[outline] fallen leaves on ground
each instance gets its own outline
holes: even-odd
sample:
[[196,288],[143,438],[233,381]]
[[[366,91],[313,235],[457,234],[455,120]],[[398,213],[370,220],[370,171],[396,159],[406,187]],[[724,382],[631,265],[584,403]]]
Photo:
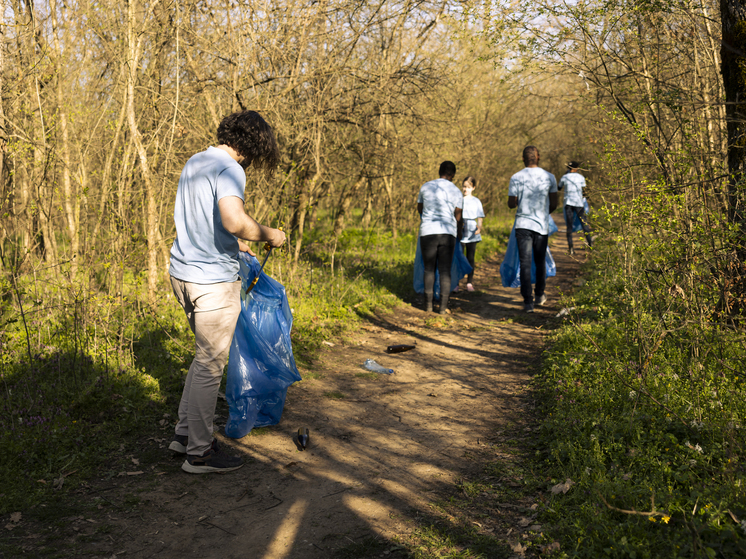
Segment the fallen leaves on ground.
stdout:
[[556,485],[551,488],[551,493],[554,494],[560,494],[558,493],[566,494],[575,483],[568,477],[564,483],[560,483]]

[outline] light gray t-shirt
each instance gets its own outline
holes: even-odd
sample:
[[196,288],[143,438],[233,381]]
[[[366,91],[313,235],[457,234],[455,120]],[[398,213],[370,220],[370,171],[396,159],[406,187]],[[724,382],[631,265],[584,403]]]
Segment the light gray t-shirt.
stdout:
[[583,207],[583,188],[585,188],[586,184],[585,178],[580,174],[575,172],[568,172],[560,178],[559,188],[564,190],[564,205],[566,206]]
[[557,183],[554,175],[539,167],[526,167],[511,177],[508,195],[517,197],[517,206],[515,222],[515,228],[532,230],[542,235],[547,235],[549,226],[548,222],[549,216],[549,193],[557,193]]
[[476,234],[476,230],[478,225],[477,219],[486,217],[480,200],[473,196],[465,196],[463,200],[462,217],[463,225],[461,243],[472,243],[482,241],[481,234]]
[[177,236],[171,248],[169,275],[186,282],[204,284],[237,281],[239,265],[237,258],[238,250],[237,238],[223,227],[217,202],[224,197],[235,196],[243,200],[246,180],[244,169],[223,150],[210,146],[206,151],[195,154],[186,163],[180,177],[177,191],[174,214]]
[[445,179],[441,178],[424,183],[419,192],[417,202],[423,204],[420,228],[420,236],[443,234],[457,236],[457,223],[454,214],[455,208],[463,208],[463,196],[460,190],[451,182]]

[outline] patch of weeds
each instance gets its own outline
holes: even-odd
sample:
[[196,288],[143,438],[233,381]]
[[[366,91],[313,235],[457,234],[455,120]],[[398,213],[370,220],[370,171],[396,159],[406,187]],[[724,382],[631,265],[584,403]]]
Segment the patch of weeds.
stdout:
[[414,531],[408,544],[412,559],[429,559],[434,557],[454,559],[496,559],[512,557],[514,555],[508,545],[494,536],[479,533],[475,527],[454,523],[436,522],[424,526]]
[[324,374],[317,372],[306,371],[302,373],[303,380],[318,380],[324,378]]
[[269,434],[273,432],[273,430],[269,427],[256,427],[251,430],[248,436],[264,436]]
[[372,380],[378,380],[380,379],[380,375],[381,374],[369,372],[371,373],[355,373],[354,377]]
[[450,327],[452,320],[449,318],[438,315],[424,320],[425,327],[432,329],[444,329]]
[[334,399],[344,399],[346,396],[342,393],[338,391],[330,391],[332,392],[327,392],[323,394],[325,398]]
[[481,492],[485,490],[485,486],[477,482],[472,482],[464,480],[457,480],[456,485],[467,497],[472,498],[477,495]]
[[126,495],[123,500],[123,504],[127,506],[134,507],[139,505],[141,501],[140,497],[133,495]]
[[372,537],[368,537],[359,542],[352,543],[335,551],[333,557],[336,559],[353,559],[371,557],[378,557],[386,551],[398,550],[403,549],[399,546],[392,547],[391,542]]

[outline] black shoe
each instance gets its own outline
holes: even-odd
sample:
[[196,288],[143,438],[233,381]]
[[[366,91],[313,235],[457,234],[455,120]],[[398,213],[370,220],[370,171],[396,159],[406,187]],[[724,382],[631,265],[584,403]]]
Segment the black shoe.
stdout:
[[243,459],[239,457],[234,457],[223,454],[217,453],[210,448],[204,455],[200,456],[192,455],[188,455],[181,468],[186,472],[198,474],[207,473],[220,473],[233,471],[239,469],[243,464]]
[[[179,454],[186,454],[187,450],[188,442],[188,436],[184,435],[180,435],[176,434],[172,440],[168,448],[172,451]],[[217,439],[213,439],[211,445],[211,449],[216,452],[219,452],[219,447]]]
[[534,307],[533,303],[528,303],[530,304],[524,304],[524,306],[523,308],[525,313],[533,313],[534,311]]

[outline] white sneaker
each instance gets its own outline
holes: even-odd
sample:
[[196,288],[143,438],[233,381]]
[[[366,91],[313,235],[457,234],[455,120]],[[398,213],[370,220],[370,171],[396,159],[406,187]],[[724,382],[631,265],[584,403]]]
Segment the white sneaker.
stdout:
[[544,294],[542,294],[538,299],[536,302],[536,305],[541,306],[542,306],[546,303],[547,299],[546,295]]

